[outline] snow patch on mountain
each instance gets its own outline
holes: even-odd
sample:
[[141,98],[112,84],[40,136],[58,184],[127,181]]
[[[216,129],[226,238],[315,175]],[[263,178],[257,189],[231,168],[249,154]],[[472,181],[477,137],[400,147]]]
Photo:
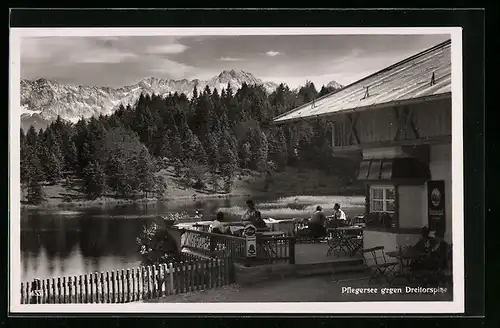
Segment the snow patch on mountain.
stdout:
[[[21,108],[20,113],[23,128],[35,122],[37,127],[41,127],[48,122],[55,120],[58,115],[65,120],[76,122],[82,118],[89,118],[93,116],[112,114],[120,105],[134,105],[142,94],[155,94],[164,97],[171,93],[185,94],[188,98],[192,97],[194,86],[200,93],[208,86],[212,92],[216,88],[220,94],[222,89],[226,89],[229,83],[234,93],[245,83],[249,85],[260,85],[269,93],[274,92],[279,84],[268,81],[264,81],[245,71],[232,69],[223,71],[219,74],[208,80],[195,79],[191,80],[184,79],[178,80],[149,77],[143,79],[136,84],[117,88],[90,86],[83,86],[59,83],[55,81],[42,78],[37,80],[21,80]],[[333,81],[328,84],[337,88],[342,87],[338,82]]]
[[344,86],[339,83],[338,82],[333,80],[334,81],[330,81],[327,85],[327,87],[330,87],[336,89],[342,89]]

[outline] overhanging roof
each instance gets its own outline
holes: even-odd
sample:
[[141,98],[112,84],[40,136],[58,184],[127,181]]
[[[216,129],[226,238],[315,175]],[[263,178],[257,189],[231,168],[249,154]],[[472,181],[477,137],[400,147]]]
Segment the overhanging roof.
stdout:
[[[274,123],[278,124],[316,117],[321,117],[352,110],[358,110],[389,106],[394,103],[403,103],[451,97],[451,39],[444,42],[397,63],[367,77],[351,84],[337,91],[324,96],[281,115],[274,119]],[[433,73],[435,78],[431,84]],[[368,89],[368,97],[365,96]]]
[[363,160],[360,164],[357,176],[358,180],[386,181],[393,180],[415,180],[419,179],[423,180],[430,179],[430,173],[428,165],[421,162],[414,158],[409,157],[407,158],[395,158],[369,159]]

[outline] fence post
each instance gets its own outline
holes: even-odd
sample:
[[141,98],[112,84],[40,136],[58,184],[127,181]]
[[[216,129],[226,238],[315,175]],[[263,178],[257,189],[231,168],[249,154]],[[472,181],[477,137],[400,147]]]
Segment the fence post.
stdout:
[[34,279],[31,284],[31,287],[29,295],[30,297],[30,304],[39,304],[37,303],[38,301],[37,296],[38,292],[37,287],[37,279]]
[[289,239],[289,258],[290,256],[289,263],[291,264],[295,264],[295,247],[296,241],[295,237],[293,237]]
[[173,264],[171,261],[168,265],[169,279],[169,287],[170,294],[174,294],[175,293],[174,288],[174,271]]

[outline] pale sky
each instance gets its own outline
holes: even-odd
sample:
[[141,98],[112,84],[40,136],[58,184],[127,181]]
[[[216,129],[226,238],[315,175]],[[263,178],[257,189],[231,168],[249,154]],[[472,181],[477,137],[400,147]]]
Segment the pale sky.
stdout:
[[294,88],[305,84],[306,80],[313,81],[318,88],[332,80],[346,85],[450,38],[450,35],[296,35],[276,36],[272,35],[216,36],[128,36],[106,37],[49,37],[23,38],[21,46],[21,78],[26,79],[46,78],[69,84],[120,87],[134,84],[146,77],[181,79],[209,79],[225,70],[233,69],[246,71],[265,81],[283,82]]

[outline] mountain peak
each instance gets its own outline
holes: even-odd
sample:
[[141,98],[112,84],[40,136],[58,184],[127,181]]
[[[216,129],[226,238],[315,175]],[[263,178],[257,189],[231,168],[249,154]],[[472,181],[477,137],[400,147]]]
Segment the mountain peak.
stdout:
[[218,78],[225,77],[237,78],[238,77],[245,74],[245,72],[241,70],[229,69],[231,70],[223,70],[218,76]]
[[228,69],[208,80],[195,79],[191,80],[183,79],[179,80],[154,77],[146,77],[134,84],[116,88],[93,86],[77,86],[60,83],[43,78],[36,80],[21,80],[21,106],[26,109],[22,112],[26,123],[28,118],[32,120],[42,118],[44,124],[53,120],[59,115],[66,120],[75,122],[82,117],[88,118],[102,114],[107,115],[112,113],[121,105],[134,104],[141,94],[154,94],[164,97],[169,94],[182,93],[190,98],[195,87],[200,91],[206,88],[222,90],[227,88],[228,83],[234,92],[245,83],[249,85],[262,85],[269,94],[276,89],[277,84],[272,82],[265,82],[249,73],[242,70]]
[[336,81],[334,80],[330,81],[327,85],[327,87],[330,87],[335,89],[339,89],[343,88],[343,85],[342,85]]

